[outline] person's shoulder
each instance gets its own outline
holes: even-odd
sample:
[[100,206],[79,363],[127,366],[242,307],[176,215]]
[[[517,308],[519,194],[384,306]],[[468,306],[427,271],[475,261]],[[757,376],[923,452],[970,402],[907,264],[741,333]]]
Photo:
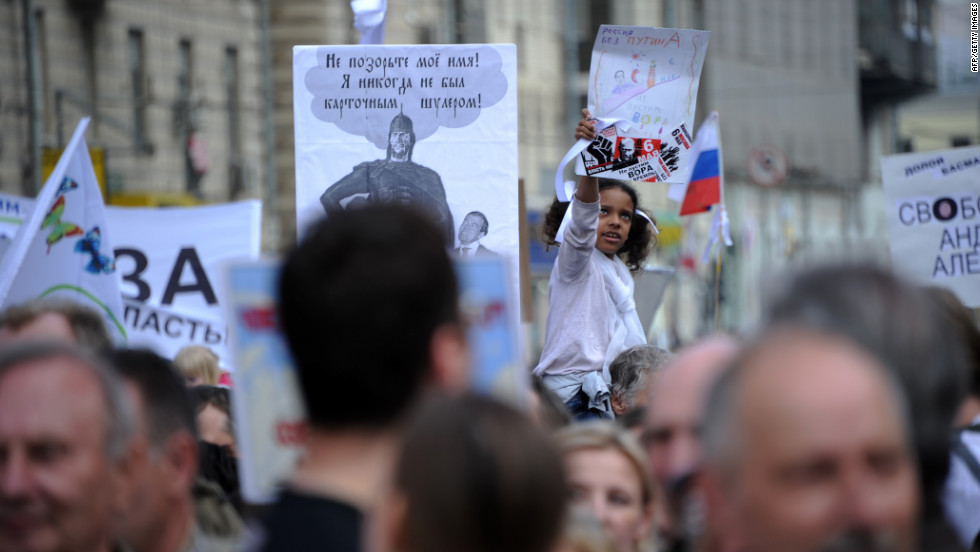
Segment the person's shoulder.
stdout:
[[218,484],[199,477],[195,481],[192,488],[192,492],[194,499],[195,515],[198,526],[204,534],[208,536],[234,540],[239,539],[246,529],[242,520],[232,505],[228,497]]
[[353,552],[359,549],[361,528],[363,523],[363,513],[355,507],[332,498],[286,490],[280,495],[265,520],[263,530],[263,543],[259,550],[266,552],[283,550],[294,551],[327,549]]
[[324,517],[342,524],[359,524],[364,516],[360,510],[351,505],[328,496],[315,495],[291,490],[284,490],[280,495],[267,519],[271,522],[302,519],[308,517],[317,518]]

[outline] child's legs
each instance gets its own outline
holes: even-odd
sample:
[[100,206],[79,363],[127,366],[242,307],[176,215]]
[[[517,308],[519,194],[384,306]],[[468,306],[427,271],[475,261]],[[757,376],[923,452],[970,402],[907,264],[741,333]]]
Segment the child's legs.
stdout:
[[580,390],[571,398],[565,404],[571,413],[575,421],[579,422],[600,419],[609,419],[609,415],[601,410],[589,407],[590,400],[584,391]]

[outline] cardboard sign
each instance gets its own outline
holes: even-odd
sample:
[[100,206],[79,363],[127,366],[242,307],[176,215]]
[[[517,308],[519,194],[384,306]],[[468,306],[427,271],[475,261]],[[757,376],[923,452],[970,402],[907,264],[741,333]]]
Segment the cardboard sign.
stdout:
[[893,266],[897,272],[921,284],[945,287],[954,292],[963,304],[972,308],[980,308],[980,147],[964,147],[949,150],[888,156],[882,158],[881,162]]
[[618,121],[615,125],[605,128],[581,155],[576,166],[576,174],[618,179],[657,182],[684,182],[688,175],[688,160],[693,139],[691,133],[701,72],[710,36],[709,31],[627,26],[602,25],[596,37],[592,54],[588,87],[588,107],[593,117]]

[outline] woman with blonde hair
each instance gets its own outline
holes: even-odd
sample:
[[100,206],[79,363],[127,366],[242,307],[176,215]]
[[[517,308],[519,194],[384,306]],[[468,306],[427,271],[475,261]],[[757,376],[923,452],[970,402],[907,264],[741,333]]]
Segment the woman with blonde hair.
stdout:
[[184,377],[189,387],[200,385],[218,385],[221,374],[219,366],[219,357],[208,347],[197,345],[189,345],[180,349],[174,359],[174,363]]
[[647,549],[654,510],[654,488],[645,465],[645,458],[640,446],[629,433],[612,422],[596,421],[566,427],[556,432],[555,437],[563,456],[567,474],[570,501],[573,506],[586,506],[606,527],[620,552],[636,552]]

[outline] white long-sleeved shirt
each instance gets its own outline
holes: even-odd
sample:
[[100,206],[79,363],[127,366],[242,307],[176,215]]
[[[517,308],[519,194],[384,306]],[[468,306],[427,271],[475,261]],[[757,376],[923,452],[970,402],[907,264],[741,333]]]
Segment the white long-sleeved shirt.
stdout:
[[545,343],[539,364],[533,372],[536,376],[551,375],[579,375],[602,370],[610,340],[609,329],[609,316],[614,315],[603,278],[602,271],[593,255],[596,239],[600,207],[599,202],[584,203],[573,198],[569,207],[572,211],[549,281],[549,310],[546,325]]

